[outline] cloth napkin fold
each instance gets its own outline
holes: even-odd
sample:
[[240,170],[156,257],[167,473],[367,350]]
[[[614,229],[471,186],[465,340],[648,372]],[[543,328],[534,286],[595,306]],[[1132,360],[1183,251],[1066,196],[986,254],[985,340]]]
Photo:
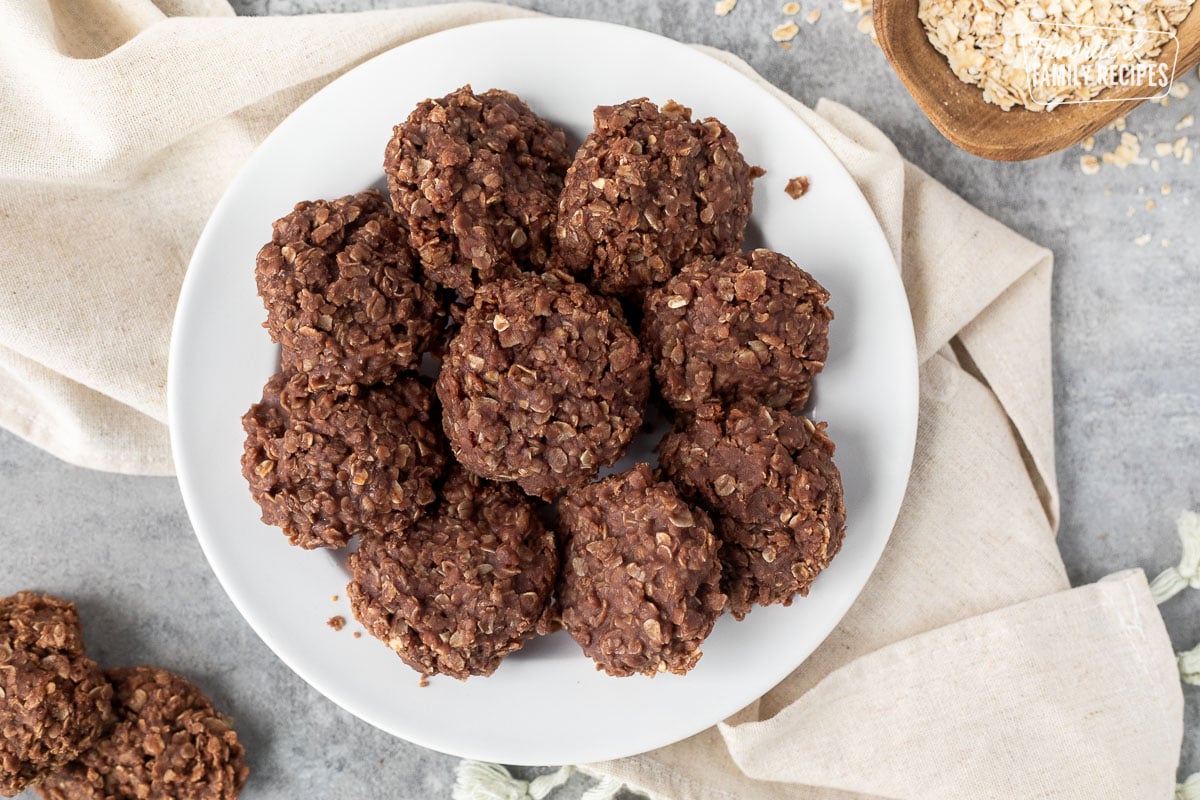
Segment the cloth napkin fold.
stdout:
[[[778,97],[820,134],[854,176],[881,222],[901,269],[913,314],[921,367],[920,424],[912,478],[899,521],[874,577],[835,632],[795,674],[735,717],[691,739],[651,753],[587,768],[662,797],[695,800],[722,798],[1130,798],[1169,798],[1182,736],[1182,697],[1170,642],[1141,572],[1121,573],[1092,586],[1070,589],[1054,540],[1057,516],[1049,339],[1050,254],[976,211],[909,163],[879,131],[845,107],[823,101],[814,112],[775,89]],[[295,106],[345,70],[392,46],[456,25],[528,14],[502,5],[464,4],[350,15],[237,19],[222,0],[3,0],[6,21],[0,30],[0,245],[0,424],[67,460],[100,469],[137,473],[170,473],[165,404],[166,353],[179,285],[194,243],[218,197],[249,153]],[[709,53],[760,80],[745,64],[724,52]]]

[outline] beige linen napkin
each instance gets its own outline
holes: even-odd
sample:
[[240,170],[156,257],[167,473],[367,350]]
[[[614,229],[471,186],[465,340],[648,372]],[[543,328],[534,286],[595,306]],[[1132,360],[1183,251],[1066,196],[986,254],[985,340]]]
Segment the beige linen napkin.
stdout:
[[[837,630],[795,674],[736,717],[677,746],[588,768],[668,798],[715,798],[1166,798],[1172,791],[1182,732],[1182,700],[1173,652],[1142,574],[1124,572],[1096,585],[1070,590],[1054,541],[1058,504],[1054,473],[1049,334],[1050,255],[971,208],[903,159],[879,132],[844,107],[823,102],[814,113],[780,92],[780,98],[820,134],[853,174],[878,216],[902,270],[913,313],[921,367],[921,416],[911,485],[896,530],[873,578]],[[0,244],[0,424],[72,462],[130,473],[170,473],[164,385],[168,339],[179,284],[193,245],[211,209],[247,155],[296,105],[341,72],[394,45],[458,24],[526,14],[503,6],[468,4],[344,16],[236,19],[220,0],[0,0],[7,7],[0,31]],[[738,70],[750,69],[726,53],[710,52]]]

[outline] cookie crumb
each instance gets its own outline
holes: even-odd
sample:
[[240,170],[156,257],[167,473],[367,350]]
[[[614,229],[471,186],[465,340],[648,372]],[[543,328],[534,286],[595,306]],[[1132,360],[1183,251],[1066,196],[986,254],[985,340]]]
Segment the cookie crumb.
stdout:
[[736,6],[737,0],[719,0],[715,4],[714,11],[716,15],[723,17],[728,15]]
[[346,623],[346,621],[344,617],[340,615],[335,615],[327,620],[327,625],[335,631],[339,631],[343,629]]
[[793,199],[798,199],[803,196],[809,191],[810,185],[810,179],[806,176],[797,176],[788,181],[785,188],[785,192]]
[[354,631],[352,636],[356,639],[360,639],[362,635],[361,631]]
[[339,595],[335,594],[331,596],[331,602],[338,602],[339,598]]
[[1101,163],[1099,158],[1093,155],[1085,155],[1080,158],[1080,166],[1081,172],[1085,175],[1095,175],[1099,173],[1101,168]]

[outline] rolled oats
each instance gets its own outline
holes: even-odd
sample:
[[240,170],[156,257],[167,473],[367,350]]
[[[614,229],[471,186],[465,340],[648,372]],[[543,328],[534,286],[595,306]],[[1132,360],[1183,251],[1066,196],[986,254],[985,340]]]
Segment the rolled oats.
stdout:
[[[1133,65],[1160,55],[1165,37],[1146,36],[1141,31],[1172,33],[1188,13],[1194,0],[1089,0],[1061,3],[1056,0],[920,0],[918,14],[934,47],[946,57],[954,74],[963,82],[981,87],[985,100],[1007,110],[1019,105],[1033,111],[1045,111],[1065,101],[1079,102],[1095,98],[1104,88],[1097,83],[1046,88],[1045,96],[1033,97],[1032,74],[1050,64],[1076,68],[1087,63],[1080,47],[1091,37],[1100,36],[1121,55],[1115,66]],[[1043,63],[1039,45],[1061,46],[1068,55]],[[1090,32],[1084,25],[1105,30]],[[1116,129],[1125,128],[1123,118]]]
[[776,42],[782,43],[789,42],[796,37],[799,32],[797,24],[794,21],[790,20],[777,26],[772,30],[771,35],[772,39]]

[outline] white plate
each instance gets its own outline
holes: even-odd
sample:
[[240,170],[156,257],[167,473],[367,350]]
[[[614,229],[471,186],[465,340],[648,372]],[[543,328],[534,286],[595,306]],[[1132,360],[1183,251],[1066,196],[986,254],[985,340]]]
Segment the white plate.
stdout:
[[[218,205],[197,246],[181,293],[172,342],[168,389],[174,457],[186,506],[212,568],[247,621],[280,658],[320,692],[358,717],[411,742],[459,756],[516,764],[579,763],[627,756],[678,741],[723,719],[779,683],[821,643],[861,591],[886,544],[905,490],[914,446],[917,411],[917,369],[911,320],[897,269],[876,220],[851,178],[816,135],[764,89],[708,56],[668,39],[619,26],[564,19],[528,19],[479,24],[435,34],[382,54],[335,81],[294,112],[259,147]],[[737,135],[747,160],[768,170],[756,184],[751,240],[794,257],[830,290],[835,313],[827,367],[817,381],[815,417],[828,420],[844,482],[848,531],[843,549],[806,598],[791,607],[758,608],[742,623],[723,617],[704,646],[704,657],[689,675],[618,679],[601,675],[564,633],[535,641],[506,660],[493,676],[460,682],[440,677],[421,689],[417,675],[377,640],[330,631],[325,620],[340,613],[357,629],[344,598],[347,575],[339,555],[290,548],[280,531],[263,525],[239,470],[243,436],[239,420],[277,364],[277,351],[260,325],[265,316],[253,282],[255,255],[270,234],[270,224],[299,200],[342,196],[381,183],[382,153],[393,127],[422,99],[443,95],[469,82],[479,91],[494,87],[516,92],[537,112],[564,126],[577,142],[590,130],[592,108],[641,96],[690,105],[698,116],[717,116]],[[782,190],[789,177],[809,175],[812,191],[793,201]]]

